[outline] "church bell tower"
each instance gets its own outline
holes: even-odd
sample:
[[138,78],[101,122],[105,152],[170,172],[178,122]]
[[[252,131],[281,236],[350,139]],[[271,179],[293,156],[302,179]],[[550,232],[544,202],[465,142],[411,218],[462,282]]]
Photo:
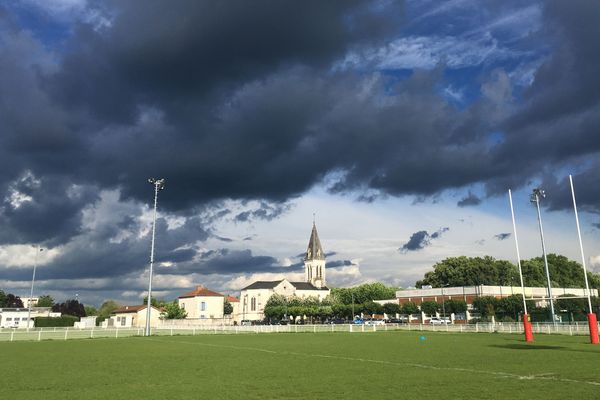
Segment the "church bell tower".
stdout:
[[313,222],[313,226],[308,246],[304,260],[305,268],[305,281],[319,288],[326,286],[325,256],[319,239],[315,223]]

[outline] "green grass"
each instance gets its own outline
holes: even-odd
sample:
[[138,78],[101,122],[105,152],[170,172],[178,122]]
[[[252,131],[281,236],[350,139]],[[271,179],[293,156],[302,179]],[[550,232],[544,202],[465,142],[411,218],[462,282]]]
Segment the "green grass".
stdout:
[[462,399],[600,399],[600,346],[588,345],[586,337],[551,336],[537,335],[533,344],[526,344],[520,336],[492,334],[462,334],[403,332],[374,333],[215,335],[29,342],[0,343],[1,362],[0,367],[1,397],[5,399],[337,399],[397,399],[401,398]]

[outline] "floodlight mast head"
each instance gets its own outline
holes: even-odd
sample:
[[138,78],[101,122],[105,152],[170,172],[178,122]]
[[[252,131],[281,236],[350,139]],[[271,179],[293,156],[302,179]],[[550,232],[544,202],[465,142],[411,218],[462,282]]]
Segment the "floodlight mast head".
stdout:
[[164,178],[158,179],[153,178],[149,178],[148,181],[149,183],[153,185],[159,190],[163,190],[165,187],[165,180]]
[[532,203],[536,203],[538,202],[540,198],[544,198],[546,197],[545,190],[541,188],[535,188],[530,198],[530,200]]

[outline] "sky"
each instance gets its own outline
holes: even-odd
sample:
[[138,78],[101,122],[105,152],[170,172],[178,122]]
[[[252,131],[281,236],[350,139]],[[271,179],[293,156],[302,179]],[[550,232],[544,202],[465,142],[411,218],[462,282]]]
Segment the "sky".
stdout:
[[374,281],[409,288],[438,262],[451,256],[490,256],[517,261],[507,190],[513,191],[520,250],[523,259],[542,255],[536,212],[528,198],[536,186],[547,190],[541,206],[547,250],[581,261],[568,178],[572,174],[579,206],[586,263],[590,269],[600,271],[600,74],[600,3],[588,1],[385,0],[303,1],[262,0],[248,1],[68,0],[22,0],[0,3],[0,289],[23,296],[29,293],[33,267],[37,264],[35,294],[49,294],[60,301],[78,296],[83,303],[98,305],[110,298],[125,304],[139,304],[147,289],[154,191],[147,178],[166,178],[166,187],[158,195],[154,295],[170,300],[200,284],[231,295],[255,280],[303,280],[303,259],[314,218],[327,258],[327,280],[330,287],[346,287]]

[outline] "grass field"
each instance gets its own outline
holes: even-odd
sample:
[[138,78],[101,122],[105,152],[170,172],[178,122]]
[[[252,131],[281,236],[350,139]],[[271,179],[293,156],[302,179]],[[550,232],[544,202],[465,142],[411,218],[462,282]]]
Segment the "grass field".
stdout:
[[537,335],[535,344],[527,344],[517,335],[426,333],[423,340],[418,332],[381,332],[373,333],[215,335],[29,342],[1,343],[0,390],[2,399],[333,399],[428,399],[567,399],[600,399],[600,346],[588,345],[586,337],[552,336]]

